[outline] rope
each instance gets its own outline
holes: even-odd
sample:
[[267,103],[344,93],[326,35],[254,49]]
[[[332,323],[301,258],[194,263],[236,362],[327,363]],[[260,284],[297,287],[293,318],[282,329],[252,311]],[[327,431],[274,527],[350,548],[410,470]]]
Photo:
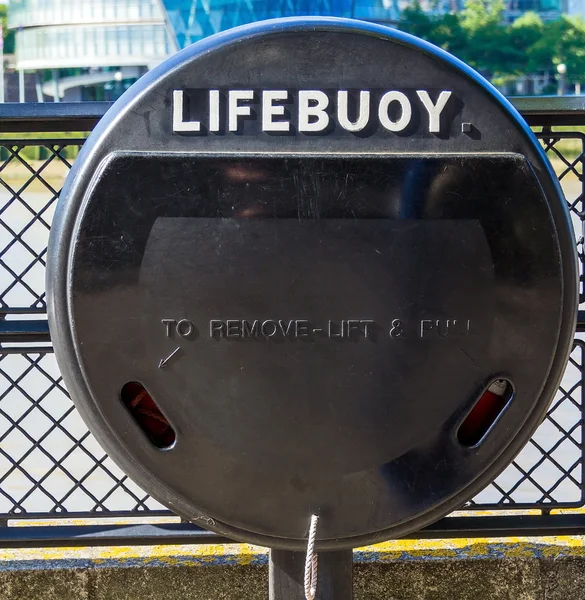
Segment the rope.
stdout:
[[317,586],[318,556],[314,551],[318,520],[320,518],[316,515],[312,515],[310,525],[305,566],[304,581],[305,600],[315,600]]

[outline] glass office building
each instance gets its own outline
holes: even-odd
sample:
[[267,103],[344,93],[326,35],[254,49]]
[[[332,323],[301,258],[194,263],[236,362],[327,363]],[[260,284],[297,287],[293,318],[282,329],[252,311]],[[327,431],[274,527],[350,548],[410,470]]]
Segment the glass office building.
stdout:
[[161,61],[176,49],[174,36],[170,30],[160,0],[11,0],[8,13],[8,26],[16,31],[16,66],[19,71],[36,72],[39,89],[43,97],[70,100],[114,99],[145,71]]
[[[346,17],[389,24],[394,24],[399,21],[402,10],[408,6],[413,5],[415,0],[161,0],[166,12],[169,25],[180,47],[193,42],[201,38],[231,27],[264,19],[302,15],[314,15]],[[585,7],[585,0],[506,0],[506,18],[510,20],[528,11],[534,11],[541,14],[543,18],[557,18],[561,13],[568,12],[570,7]],[[418,0],[421,7],[428,13],[456,12],[463,9],[465,0]]]
[[168,16],[168,21],[180,46],[186,45],[211,34],[239,25],[265,19],[303,15],[348,17],[388,23],[396,22],[399,18],[401,10],[408,1],[402,0],[161,0]]
[[[506,5],[506,18],[511,21],[517,18],[527,11],[531,11],[539,13],[543,19],[555,19],[563,13],[570,12],[570,0],[507,0]],[[583,3],[583,0],[577,0],[576,4]]]
[[178,49],[221,30],[262,19],[298,15],[324,15],[359,18],[383,22],[394,22],[399,18],[401,4],[412,0],[11,0],[9,7],[9,28],[16,30],[16,66],[19,71],[37,72],[38,87],[44,96],[68,100],[113,99],[139,76]]
[[81,67],[138,66],[150,66],[157,63],[172,51],[172,45],[159,0],[11,0],[9,7],[9,27],[16,29],[17,66],[26,70]]
[[[301,15],[349,17],[394,25],[399,20],[402,10],[415,0],[11,0],[9,7],[9,27],[16,31],[16,65],[19,70],[36,72],[45,95],[71,100],[84,99],[110,99],[118,95],[139,76],[176,50],[209,35],[239,25],[265,19]],[[559,14],[568,0],[507,0],[508,14],[515,16],[527,10],[535,10],[553,16]],[[419,0],[424,10],[435,13],[461,10],[464,0]],[[571,0],[578,3],[585,0]]]

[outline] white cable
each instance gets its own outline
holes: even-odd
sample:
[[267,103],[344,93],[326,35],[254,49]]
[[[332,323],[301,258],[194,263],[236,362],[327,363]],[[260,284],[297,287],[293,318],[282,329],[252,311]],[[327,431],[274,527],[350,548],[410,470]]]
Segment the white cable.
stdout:
[[314,551],[318,520],[320,518],[316,515],[312,515],[310,525],[305,566],[304,581],[304,587],[306,600],[315,600],[317,587],[318,556]]

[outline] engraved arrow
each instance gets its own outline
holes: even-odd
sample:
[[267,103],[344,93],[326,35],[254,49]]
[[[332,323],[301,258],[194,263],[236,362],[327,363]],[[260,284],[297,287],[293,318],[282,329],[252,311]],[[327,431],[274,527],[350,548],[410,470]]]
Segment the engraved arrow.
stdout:
[[178,346],[168,357],[160,360],[158,368],[161,369],[165,368],[168,365],[169,361],[182,349]]

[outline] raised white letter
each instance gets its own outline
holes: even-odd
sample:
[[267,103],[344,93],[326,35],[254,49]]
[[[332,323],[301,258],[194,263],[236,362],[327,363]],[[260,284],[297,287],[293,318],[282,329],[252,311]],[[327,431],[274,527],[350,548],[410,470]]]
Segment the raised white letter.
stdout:
[[440,133],[441,126],[440,119],[440,115],[452,93],[451,91],[442,91],[437,100],[436,104],[433,104],[428,92],[425,90],[417,90],[417,94],[428,113],[429,117],[429,133]]
[[251,90],[230,90],[228,94],[228,109],[229,117],[228,115],[229,131],[238,131],[238,116],[250,116],[251,112],[251,108],[249,105],[239,106],[239,100],[252,100],[254,96],[254,92]]
[[184,94],[183,90],[173,90],[173,96],[172,119],[173,132],[200,132],[200,121],[184,121]]
[[220,101],[219,90],[209,90],[209,132],[219,132],[220,128],[220,112],[219,103]]
[[[317,90],[301,90],[298,94],[299,109],[298,120],[298,132],[316,132],[323,131],[329,125],[329,116],[325,111],[329,103],[329,98],[324,92]],[[311,116],[317,118],[312,122],[308,121]],[[317,104],[310,105],[310,101]]]
[[[380,101],[378,114],[380,122],[388,131],[399,132],[405,129],[410,123],[412,112],[412,108],[408,97],[404,94],[398,91],[389,91],[383,95]],[[396,121],[392,121],[388,115],[389,105],[395,101],[399,102],[401,107],[401,113],[400,118]]]
[[337,118],[342,128],[351,132],[358,132],[364,129],[369,122],[370,112],[370,91],[360,91],[359,106],[357,111],[358,117],[355,122],[350,122],[348,115],[348,91],[339,91],[337,101],[338,109]]
[[263,91],[262,110],[262,130],[272,132],[286,132],[290,130],[290,122],[286,121],[274,121],[273,116],[283,116],[285,113],[285,107],[281,105],[274,105],[273,101],[282,101],[288,98],[288,91],[265,90],[267,91]]

